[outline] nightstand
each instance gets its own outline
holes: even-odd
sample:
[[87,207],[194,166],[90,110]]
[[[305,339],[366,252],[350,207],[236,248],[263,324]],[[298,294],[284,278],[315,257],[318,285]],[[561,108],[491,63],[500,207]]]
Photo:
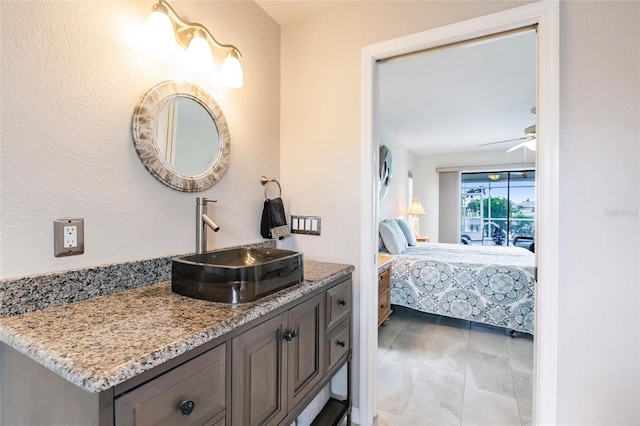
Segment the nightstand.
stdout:
[[386,320],[387,320],[392,312],[390,305],[390,277],[391,257],[384,255],[379,255],[378,260],[378,327]]
[[429,241],[429,237],[427,236],[417,236],[416,238],[417,242],[427,242]]

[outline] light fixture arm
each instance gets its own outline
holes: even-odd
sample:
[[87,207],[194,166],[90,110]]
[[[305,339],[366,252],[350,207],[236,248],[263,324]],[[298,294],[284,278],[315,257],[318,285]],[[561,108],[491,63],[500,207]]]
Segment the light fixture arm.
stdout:
[[164,0],[160,0],[152,6],[152,11],[163,13],[169,17],[174,27],[174,31],[178,44],[185,49],[187,49],[191,41],[198,33],[206,39],[209,44],[213,44],[217,48],[228,49],[234,52],[241,58],[242,55],[238,48],[230,44],[223,44],[217,41],[208,29],[201,24],[188,22],[181,18],[178,14],[168,2]]

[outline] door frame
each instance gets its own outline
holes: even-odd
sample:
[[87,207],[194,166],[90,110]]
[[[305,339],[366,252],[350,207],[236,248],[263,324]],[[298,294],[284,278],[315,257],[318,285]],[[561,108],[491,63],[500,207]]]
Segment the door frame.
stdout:
[[360,291],[359,375],[357,420],[359,424],[370,425],[375,415],[377,348],[377,286],[373,285],[377,276],[377,233],[378,211],[377,178],[378,158],[376,127],[376,88],[377,84],[376,61],[426,49],[441,46],[537,24],[538,38],[538,74],[537,122],[536,243],[537,279],[535,301],[533,424],[556,424],[557,372],[558,342],[557,338],[559,261],[559,2],[545,0],[364,47],[362,51],[362,120],[361,231],[360,283],[369,285],[362,285]]

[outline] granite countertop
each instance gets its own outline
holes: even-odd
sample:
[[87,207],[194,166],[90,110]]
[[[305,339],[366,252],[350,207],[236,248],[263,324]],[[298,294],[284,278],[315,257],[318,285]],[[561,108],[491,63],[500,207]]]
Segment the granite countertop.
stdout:
[[8,345],[87,391],[96,393],[110,388],[207,342],[326,285],[330,282],[353,271],[353,267],[348,265],[304,260],[304,282],[254,302],[232,305],[186,298],[171,292],[169,281],[109,295],[11,317],[0,319],[0,340]]

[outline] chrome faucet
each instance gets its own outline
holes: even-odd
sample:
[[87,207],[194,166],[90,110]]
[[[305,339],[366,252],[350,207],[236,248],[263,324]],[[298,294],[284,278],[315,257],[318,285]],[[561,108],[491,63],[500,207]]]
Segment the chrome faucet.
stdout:
[[217,202],[217,200],[209,200],[211,199],[196,197],[196,254],[200,254],[206,251],[207,245],[207,237],[206,226],[208,226],[215,232],[219,231],[220,227],[207,216],[207,203]]

